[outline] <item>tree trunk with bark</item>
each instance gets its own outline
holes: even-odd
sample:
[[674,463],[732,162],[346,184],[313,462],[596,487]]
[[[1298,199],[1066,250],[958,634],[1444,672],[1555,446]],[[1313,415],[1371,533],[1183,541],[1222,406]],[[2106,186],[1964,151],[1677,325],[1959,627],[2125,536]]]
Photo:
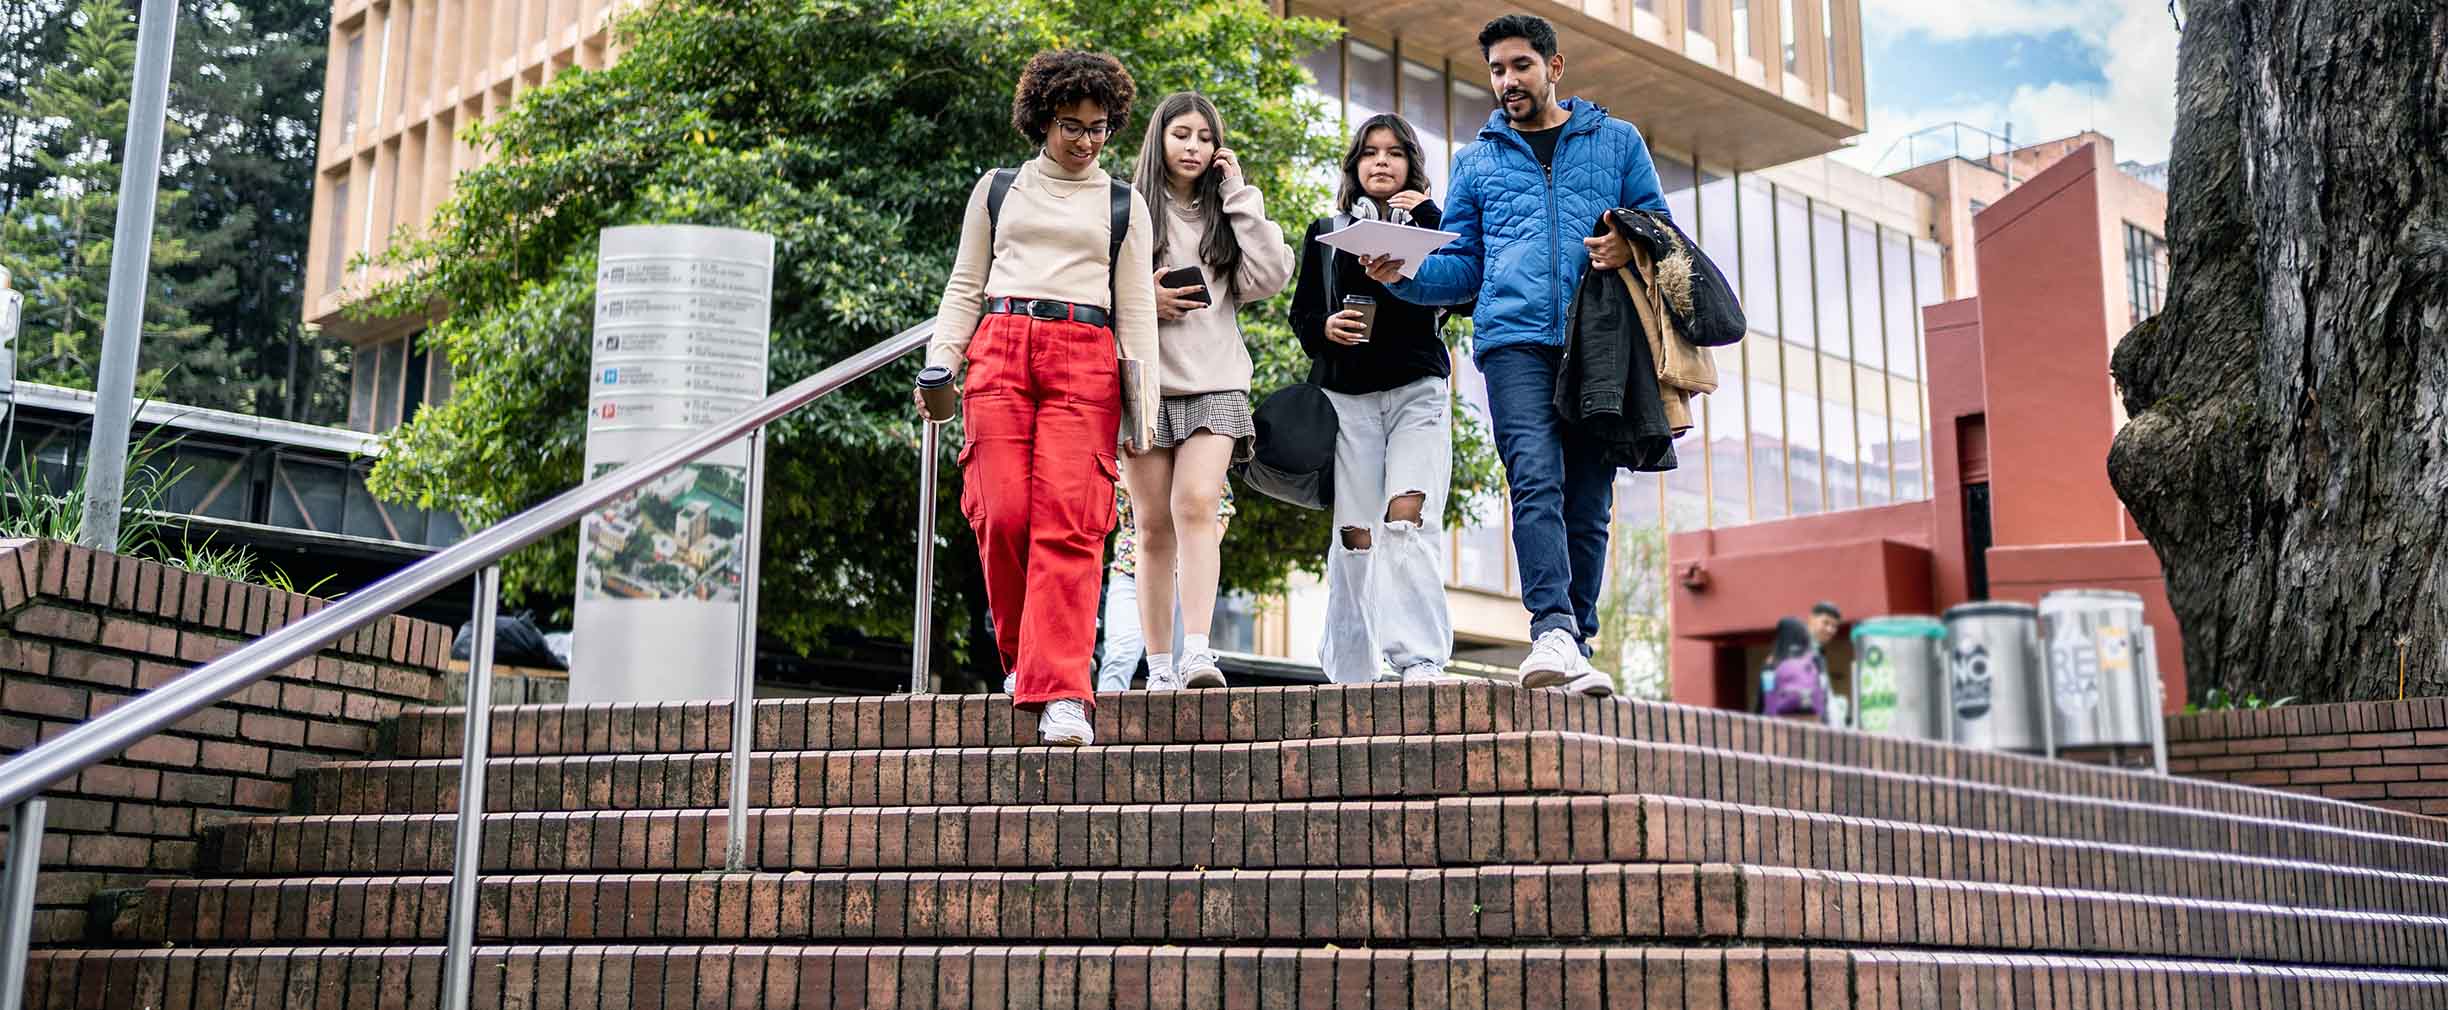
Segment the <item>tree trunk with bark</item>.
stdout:
[[2385,699],[2406,696],[2448,694],[2448,138],[2448,6],[2434,0],[2198,0],[2185,4],[2168,220],[2172,274],[2165,309],[2125,338],[2112,365],[2132,421],[2117,437],[2108,465],[2114,486],[2163,559],[2196,696],[2211,686],[2319,701]]

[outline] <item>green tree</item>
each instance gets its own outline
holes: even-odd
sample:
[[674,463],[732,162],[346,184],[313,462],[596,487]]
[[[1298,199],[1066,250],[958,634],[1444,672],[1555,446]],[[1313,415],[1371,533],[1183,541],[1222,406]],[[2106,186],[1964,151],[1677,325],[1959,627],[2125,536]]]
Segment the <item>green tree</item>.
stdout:
[[[930,314],[948,267],[964,202],[979,174],[1033,153],[1007,123],[1012,85],[1028,56],[1045,47],[1084,46],[1115,53],[1133,69],[1145,111],[1167,90],[1199,87],[1222,106],[1248,171],[1293,234],[1323,206],[1318,179],[1335,143],[1308,130],[1321,111],[1297,92],[1307,78],[1296,59],[1333,37],[1321,21],[1274,18],[1258,0],[955,0],[669,0],[621,23],[622,58],[607,70],[564,74],[474,133],[491,160],[466,174],[431,229],[389,254],[403,278],[376,290],[359,311],[378,317],[450,306],[425,339],[454,366],[455,398],[398,428],[373,480],[379,495],[456,511],[480,527],[574,484],[579,476],[597,231],[621,223],[698,223],[764,230],[777,238],[773,371],[777,389]],[[769,451],[761,627],[806,651],[837,630],[907,635],[914,538],[916,434],[906,388],[914,361],[829,396],[777,426]],[[1326,517],[1246,496],[1225,552],[1228,584],[1261,592],[1278,586],[1295,566],[1317,568],[1328,534]],[[972,540],[948,493],[938,507],[944,593],[973,616],[954,638],[973,638],[983,621]],[[1275,388],[1301,372],[1279,301],[1243,316],[1263,362],[1259,389]],[[575,538],[564,535],[510,562],[511,591],[566,593]],[[1462,508],[1494,467],[1477,441],[1460,462]],[[1144,122],[1127,125],[1106,167],[1125,173]]]
[[[91,389],[98,366],[117,211],[120,151],[125,128],[134,57],[134,26],[123,7],[108,0],[85,0],[67,37],[65,62],[49,67],[31,87],[17,112],[21,119],[48,126],[43,144],[32,152],[45,177],[42,187],[20,198],[0,225],[0,262],[17,276],[25,298],[18,349],[21,375],[34,380]],[[158,395],[171,371],[190,362],[216,363],[227,351],[206,327],[192,322],[167,285],[148,284],[138,388],[145,395]],[[194,258],[188,243],[174,232],[157,227],[149,265],[155,272],[177,270]],[[159,193],[159,221],[175,215],[184,194],[167,187]]]
[[194,319],[224,341],[223,358],[189,362],[171,377],[164,394],[171,400],[294,419],[334,423],[346,417],[346,361],[335,353],[340,343],[306,330],[302,324],[304,260],[313,201],[316,149],[331,5],[325,0],[251,0],[243,4],[184,0],[179,11],[170,105],[186,136],[167,153],[164,186],[184,194],[175,214],[164,215],[164,227],[186,238],[194,257],[161,275]]

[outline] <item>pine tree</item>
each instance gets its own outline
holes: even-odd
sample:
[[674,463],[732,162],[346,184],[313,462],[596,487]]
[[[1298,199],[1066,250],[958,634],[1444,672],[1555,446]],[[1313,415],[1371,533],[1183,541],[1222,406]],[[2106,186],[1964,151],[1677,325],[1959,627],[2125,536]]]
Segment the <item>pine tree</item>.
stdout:
[[[46,69],[15,110],[20,120],[36,124],[41,133],[34,157],[42,176],[41,188],[21,196],[0,225],[0,264],[9,267],[26,293],[19,344],[20,375],[31,380],[92,389],[99,360],[117,211],[120,151],[133,76],[135,26],[124,8],[108,0],[84,0],[71,22],[64,61]],[[159,395],[172,367],[193,358],[208,359],[216,352],[207,327],[193,323],[165,285],[149,282],[138,386],[143,395]],[[192,261],[188,243],[157,228],[149,266],[155,277]],[[169,188],[160,192],[156,222],[175,216],[182,194]]]

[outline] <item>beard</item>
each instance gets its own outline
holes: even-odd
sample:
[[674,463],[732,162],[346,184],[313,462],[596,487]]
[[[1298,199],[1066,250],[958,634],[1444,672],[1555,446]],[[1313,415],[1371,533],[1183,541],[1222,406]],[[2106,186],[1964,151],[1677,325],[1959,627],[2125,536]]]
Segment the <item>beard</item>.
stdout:
[[[1534,123],[1540,119],[1554,91],[1552,84],[1535,94],[1525,90],[1509,91],[1499,96],[1509,121],[1518,126]],[[1527,111],[1517,115],[1512,104],[1515,100],[1526,101]]]

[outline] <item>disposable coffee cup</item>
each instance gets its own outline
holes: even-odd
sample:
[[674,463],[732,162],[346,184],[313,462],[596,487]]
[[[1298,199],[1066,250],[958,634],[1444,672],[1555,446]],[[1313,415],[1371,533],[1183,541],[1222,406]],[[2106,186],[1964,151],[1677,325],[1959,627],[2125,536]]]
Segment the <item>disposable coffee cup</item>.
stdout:
[[1366,343],[1372,338],[1374,317],[1377,310],[1376,300],[1372,296],[1354,295],[1346,295],[1343,300],[1342,308],[1355,311],[1361,314],[1362,332],[1359,342]]
[[950,368],[942,366],[931,366],[921,370],[917,375],[916,385],[924,404],[924,410],[929,421],[940,422],[949,420],[958,409],[959,403],[958,391],[952,384],[953,374]]

